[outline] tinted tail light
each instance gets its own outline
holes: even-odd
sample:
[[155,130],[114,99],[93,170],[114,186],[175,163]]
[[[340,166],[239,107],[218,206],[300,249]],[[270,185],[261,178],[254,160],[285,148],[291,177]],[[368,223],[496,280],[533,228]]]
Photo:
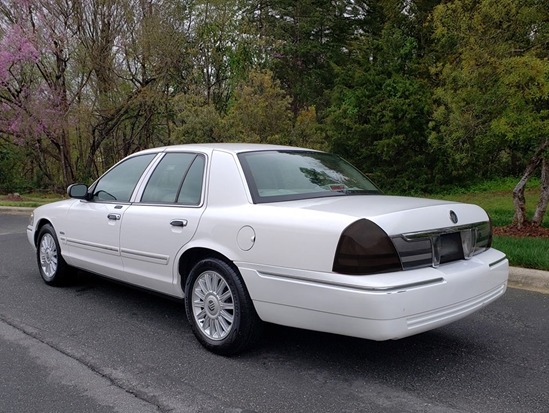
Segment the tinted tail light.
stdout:
[[343,231],[338,244],[334,260],[333,271],[346,274],[373,274],[397,271],[403,270],[402,268],[398,254],[393,243],[387,234],[378,226],[374,223],[366,219],[362,219],[353,223]]

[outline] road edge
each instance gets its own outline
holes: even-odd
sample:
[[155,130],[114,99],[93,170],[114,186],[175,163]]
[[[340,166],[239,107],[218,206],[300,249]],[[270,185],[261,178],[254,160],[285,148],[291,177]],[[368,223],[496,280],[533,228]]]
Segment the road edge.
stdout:
[[545,293],[549,295],[549,272],[539,270],[516,267],[509,267],[509,281],[508,283],[509,287],[526,289]]

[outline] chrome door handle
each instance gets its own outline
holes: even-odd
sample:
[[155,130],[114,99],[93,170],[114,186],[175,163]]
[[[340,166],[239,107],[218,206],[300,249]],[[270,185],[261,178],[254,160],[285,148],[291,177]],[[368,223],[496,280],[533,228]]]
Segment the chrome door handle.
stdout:
[[119,214],[112,213],[108,214],[107,218],[110,220],[119,220],[121,219],[121,215]]
[[170,223],[171,226],[179,227],[183,227],[187,226],[188,221],[186,220],[172,220]]

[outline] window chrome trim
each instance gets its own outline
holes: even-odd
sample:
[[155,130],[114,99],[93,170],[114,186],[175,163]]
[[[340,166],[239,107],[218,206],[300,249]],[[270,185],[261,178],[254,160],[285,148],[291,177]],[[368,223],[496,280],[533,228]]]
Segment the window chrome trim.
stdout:
[[131,203],[137,203],[141,198],[143,194],[146,184],[149,180],[156,167],[165,155],[165,152],[161,152],[156,155],[150,163],[148,167],[144,172],[138,182],[130,199]]

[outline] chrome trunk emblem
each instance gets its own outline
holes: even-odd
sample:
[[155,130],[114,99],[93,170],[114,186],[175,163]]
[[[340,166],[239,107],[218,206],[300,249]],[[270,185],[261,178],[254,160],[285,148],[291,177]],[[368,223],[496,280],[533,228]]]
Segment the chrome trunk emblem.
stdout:
[[451,220],[455,225],[458,221],[458,218],[456,213],[452,210],[451,210],[449,214]]

